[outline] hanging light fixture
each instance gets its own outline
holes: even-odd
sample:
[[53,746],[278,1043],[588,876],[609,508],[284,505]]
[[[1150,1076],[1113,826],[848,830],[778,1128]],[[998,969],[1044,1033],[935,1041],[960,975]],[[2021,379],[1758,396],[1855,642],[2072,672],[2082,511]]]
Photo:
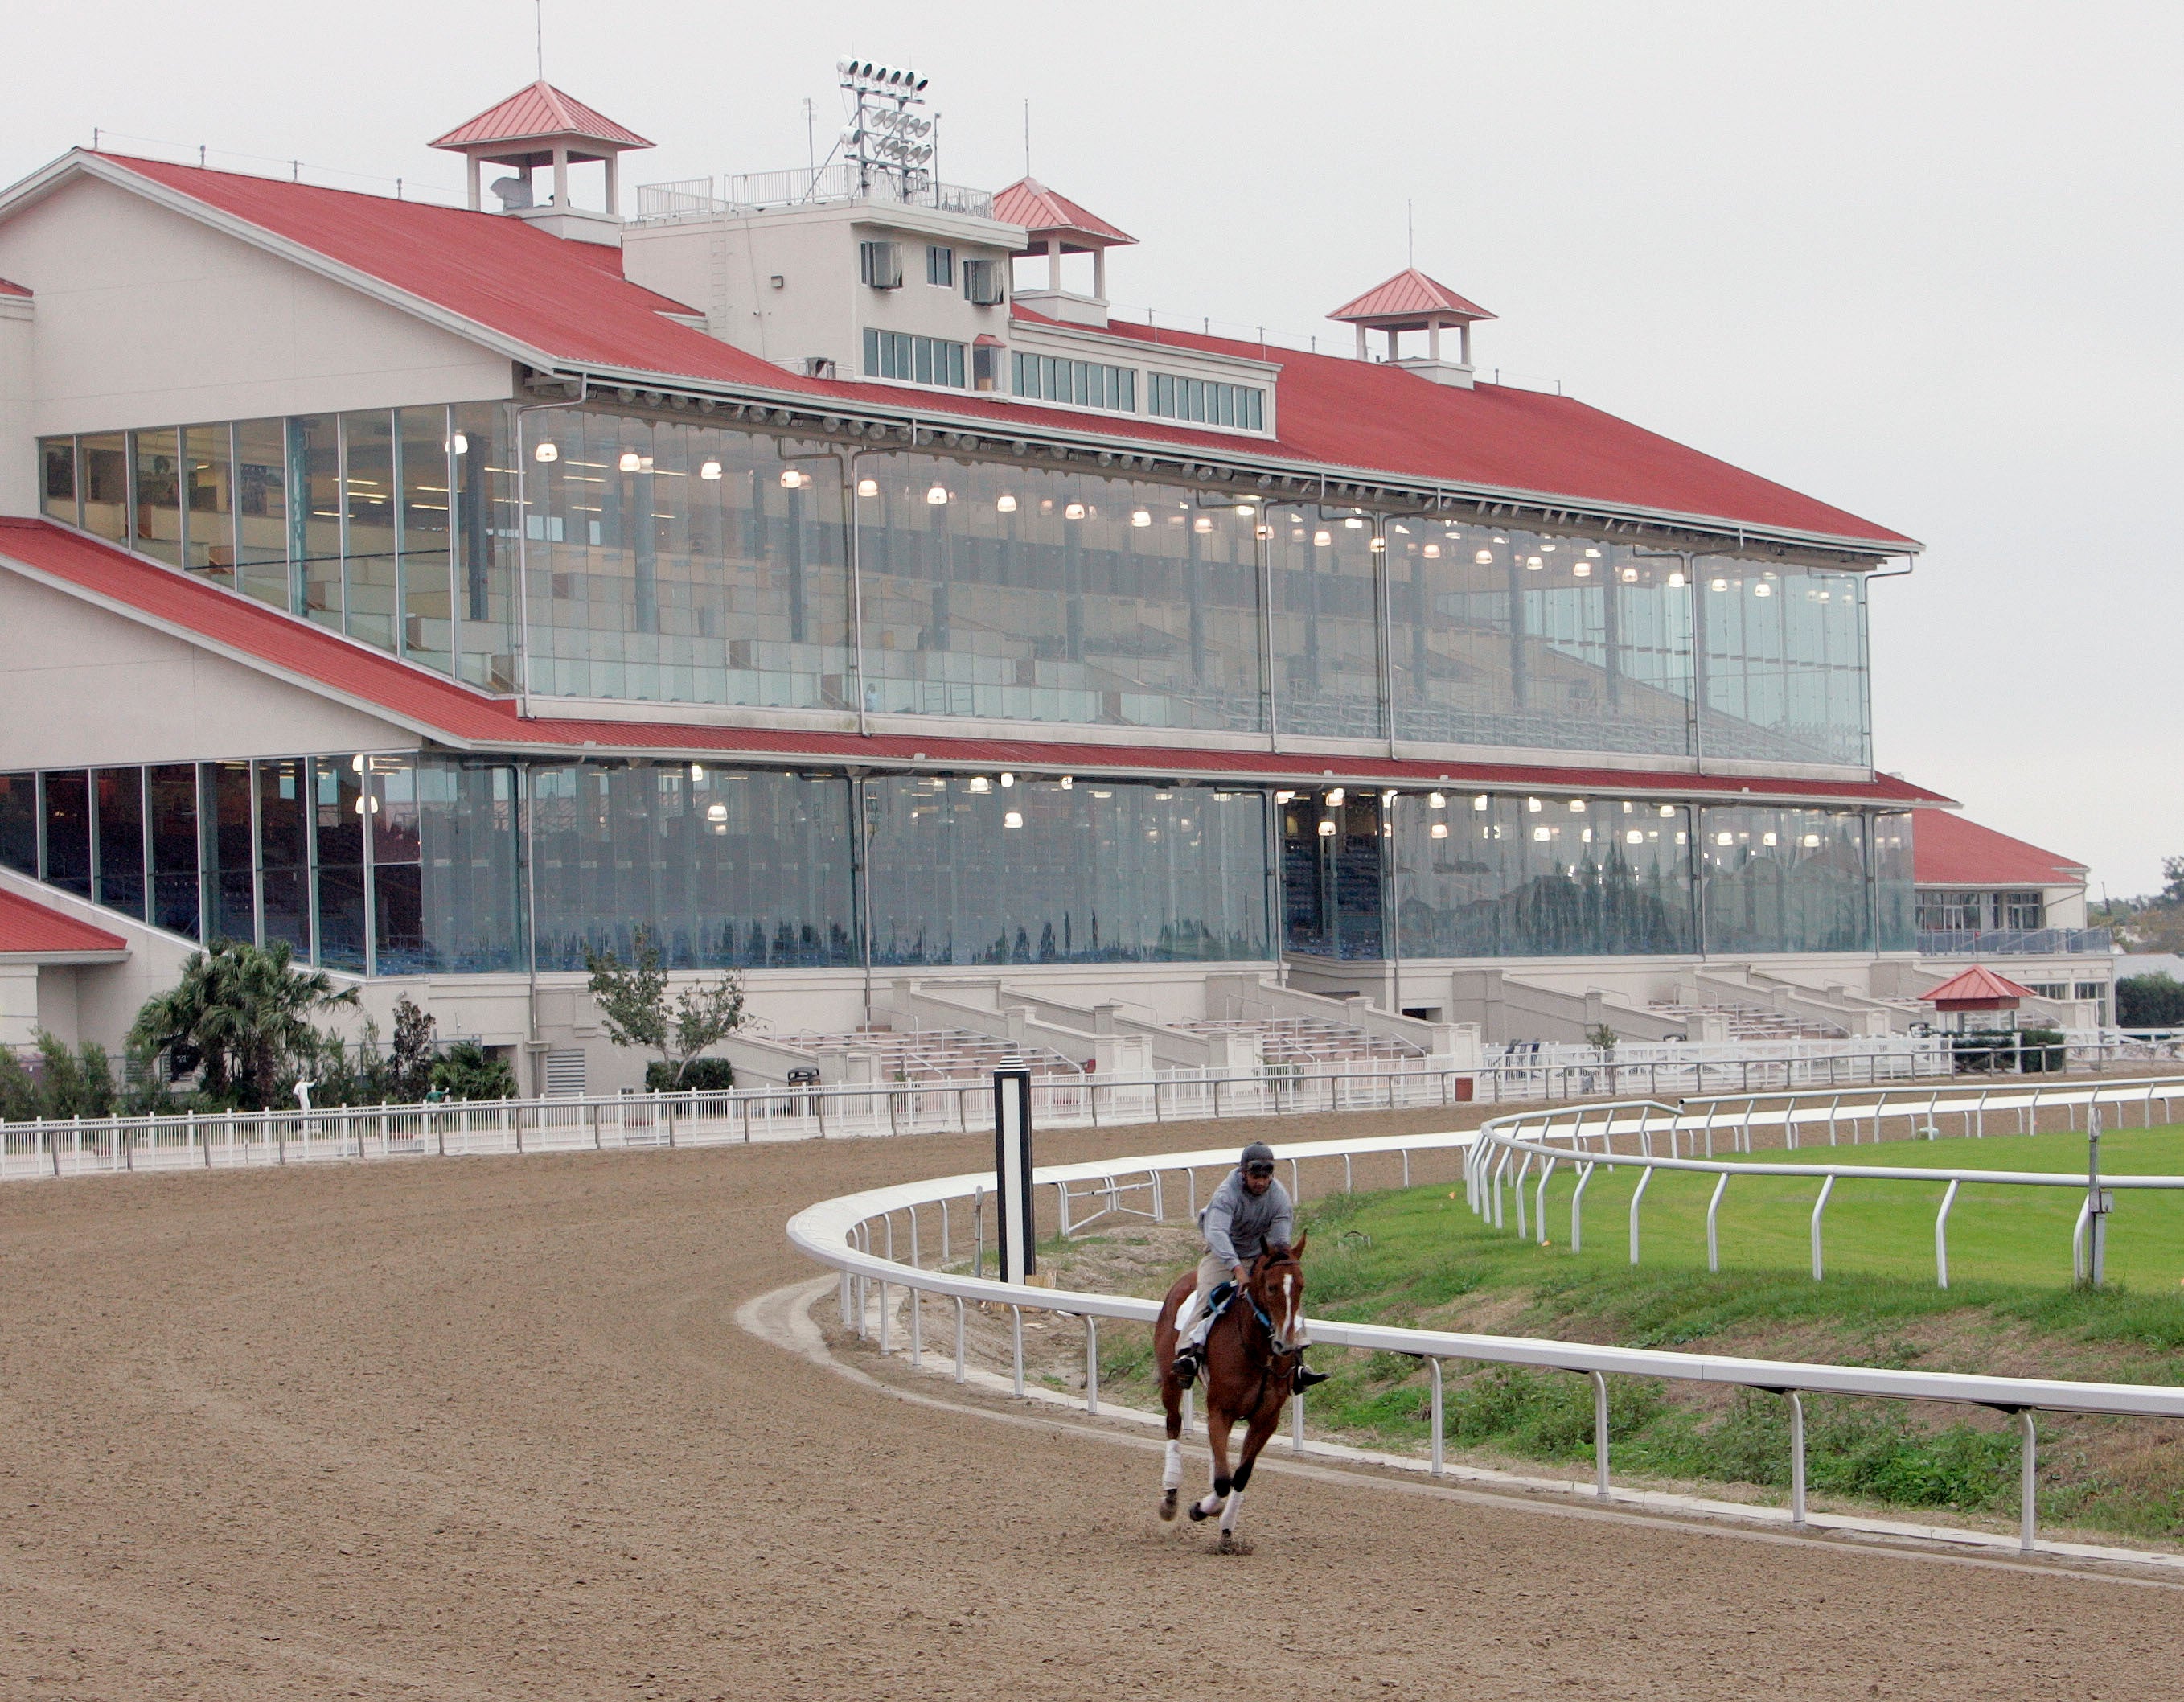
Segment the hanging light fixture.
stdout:
[[708,481],[718,481],[722,476],[722,465],[717,459],[709,459],[701,464],[700,478]]
[[540,463],[551,463],[558,460],[560,455],[557,444],[549,439],[538,443],[534,450],[534,459]]
[[1023,824],[1023,817],[1020,812],[1010,811],[1005,813],[1003,824],[1006,829],[1020,829]]
[[856,494],[860,497],[877,497],[879,494],[879,488],[877,480],[869,477],[860,479],[856,486]]
[[1085,505],[1080,502],[1071,502],[1065,506],[1064,518],[1072,520],[1082,520],[1085,515]]
[[634,472],[639,471],[643,459],[633,449],[621,452],[617,462],[618,470],[624,472]]
[[1138,509],[1132,513],[1131,523],[1134,527],[1149,527],[1152,523],[1152,517],[1149,511],[1143,509]]
[[996,509],[999,513],[1012,513],[1017,511],[1017,500],[1013,494],[1003,494],[996,500]]
[[944,505],[950,500],[950,494],[943,485],[936,483],[927,492],[925,500],[928,505],[936,506]]

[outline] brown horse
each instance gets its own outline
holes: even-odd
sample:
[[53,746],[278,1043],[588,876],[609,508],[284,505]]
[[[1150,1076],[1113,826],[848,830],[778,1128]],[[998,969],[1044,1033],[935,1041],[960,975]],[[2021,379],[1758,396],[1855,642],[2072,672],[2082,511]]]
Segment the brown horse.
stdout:
[[[1278,1426],[1301,1353],[1303,1274],[1300,1261],[1308,1236],[1301,1236],[1294,1247],[1270,1246],[1250,1264],[1245,1288],[1212,1328],[1205,1344],[1206,1423],[1212,1458],[1212,1493],[1189,1508],[1194,1522],[1221,1515],[1221,1550],[1232,1551],[1241,1500],[1256,1458]],[[1184,1387],[1173,1371],[1178,1311],[1195,1287],[1195,1271],[1179,1277],[1168,1292],[1156,1322],[1156,1358],[1160,1368],[1167,1440],[1161,1515],[1165,1521],[1175,1518],[1182,1475],[1180,1441]],[[1229,1461],[1230,1428],[1240,1420],[1247,1426],[1240,1459],[1232,1471]]]

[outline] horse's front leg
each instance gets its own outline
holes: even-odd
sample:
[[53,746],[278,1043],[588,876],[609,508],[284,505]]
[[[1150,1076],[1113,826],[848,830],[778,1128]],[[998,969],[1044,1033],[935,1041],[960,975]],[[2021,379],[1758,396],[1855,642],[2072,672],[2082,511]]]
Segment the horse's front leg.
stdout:
[[1206,1417],[1206,1431],[1212,1459],[1211,1493],[1201,1501],[1193,1504],[1190,1510],[1193,1521],[1203,1521],[1221,1511],[1230,1497],[1232,1486],[1228,1461],[1228,1446],[1234,1415],[1209,1403]]
[[1235,1533],[1240,1513],[1240,1504],[1257,1457],[1278,1427],[1284,1403],[1276,1403],[1270,1411],[1263,1411],[1249,1424],[1220,1526],[1220,1551],[1233,1552],[1239,1547]]
[[1162,1394],[1165,1413],[1167,1437],[1160,1516],[1163,1521],[1173,1521],[1177,1515],[1183,1467],[1180,1440],[1182,1426],[1181,1391],[1171,1376],[1163,1379]]

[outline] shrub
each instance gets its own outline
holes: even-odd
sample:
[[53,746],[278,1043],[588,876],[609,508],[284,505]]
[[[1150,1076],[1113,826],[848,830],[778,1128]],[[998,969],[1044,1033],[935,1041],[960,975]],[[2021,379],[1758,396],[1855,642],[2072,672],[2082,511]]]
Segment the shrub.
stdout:
[[2184,1026],[2184,984],[2165,972],[2122,978],[2116,982],[2116,1008],[2118,1025],[2126,1028],[2163,1028]]
[[728,1059],[708,1057],[691,1059],[682,1065],[679,1084],[669,1066],[658,1059],[647,1063],[644,1085],[649,1091],[708,1091],[729,1090],[735,1085],[733,1065]]
[[513,1070],[506,1060],[489,1054],[479,1041],[467,1040],[456,1041],[432,1066],[432,1085],[453,1100],[488,1100],[517,1097],[517,1086]]

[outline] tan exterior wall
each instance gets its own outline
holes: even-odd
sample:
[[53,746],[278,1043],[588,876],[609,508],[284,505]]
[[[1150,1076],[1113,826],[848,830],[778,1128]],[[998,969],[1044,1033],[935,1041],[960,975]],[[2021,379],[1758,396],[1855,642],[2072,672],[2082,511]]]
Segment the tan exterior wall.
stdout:
[[32,440],[32,354],[36,305],[30,299],[0,294],[0,444],[7,447],[0,455],[0,513],[25,514],[36,511],[40,472]]
[[[505,358],[107,182],[85,178],[70,182],[0,225],[0,274],[35,290],[37,299],[28,430],[34,435],[510,396],[514,372]],[[28,465],[29,446],[13,438],[0,445],[0,463]],[[19,481],[0,486],[13,511],[24,512]]]
[[168,762],[415,748],[418,735],[159,632],[0,566],[0,631],[36,634],[36,643],[0,645],[0,768]]

